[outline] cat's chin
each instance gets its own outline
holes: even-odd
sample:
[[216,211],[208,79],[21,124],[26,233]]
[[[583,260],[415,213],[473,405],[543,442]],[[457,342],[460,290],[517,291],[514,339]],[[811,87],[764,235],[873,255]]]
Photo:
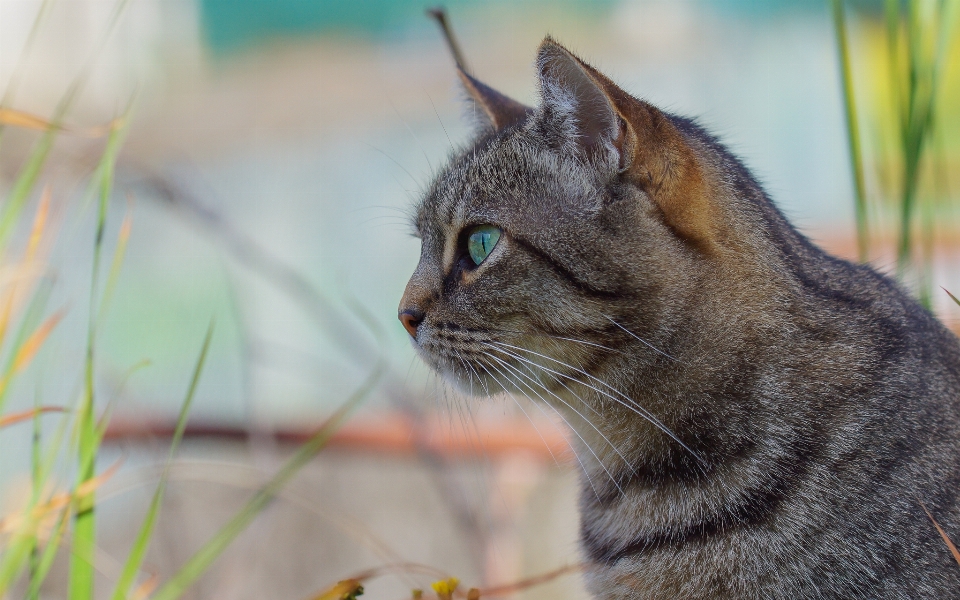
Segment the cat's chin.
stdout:
[[460,373],[450,369],[443,369],[438,371],[440,372],[444,380],[451,385],[459,392],[472,397],[483,398],[492,396],[502,392],[503,388],[498,384],[492,381],[487,381],[479,380],[475,377],[467,374]]

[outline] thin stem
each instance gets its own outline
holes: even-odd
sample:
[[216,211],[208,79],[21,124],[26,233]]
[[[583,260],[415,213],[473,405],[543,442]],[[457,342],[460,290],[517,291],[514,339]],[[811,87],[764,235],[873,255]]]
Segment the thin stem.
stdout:
[[863,163],[857,113],[844,7],[842,0],[832,0],[833,13],[838,52],[841,69],[841,81],[843,91],[849,153],[853,177],[858,250],[858,258],[862,263],[869,259],[869,235]]

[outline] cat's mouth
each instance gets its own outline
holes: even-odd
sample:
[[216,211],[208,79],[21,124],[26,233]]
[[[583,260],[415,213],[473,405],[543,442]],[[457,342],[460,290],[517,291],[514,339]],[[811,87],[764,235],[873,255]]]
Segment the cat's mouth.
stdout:
[[512,393],[523,393],[523,386],[517,384],[523,382],[521,365],[513,364],[493,351],[499,342],[486,339],[453,339],[443,335],[431,336],[427,335],[418,340],[416,347],[423,360],[448,382],[464,393],[474,396],[492,396],[503,392]]

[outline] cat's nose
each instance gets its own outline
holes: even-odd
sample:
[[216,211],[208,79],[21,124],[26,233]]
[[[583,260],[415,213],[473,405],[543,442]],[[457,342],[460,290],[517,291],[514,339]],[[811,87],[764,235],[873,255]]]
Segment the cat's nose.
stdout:
[[422,321],[424,316],[423,312],[416,309],[405,309],[399,313],[399,318],[404,327],[411,336],[416,339],[417,328]]

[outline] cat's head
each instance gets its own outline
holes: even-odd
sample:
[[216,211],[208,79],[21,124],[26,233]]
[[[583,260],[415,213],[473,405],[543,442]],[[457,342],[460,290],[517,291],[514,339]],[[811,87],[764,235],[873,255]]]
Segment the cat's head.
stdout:
[[709,143],[684,131],[684,123],[623,92],[606,77],[549,38],[540,47],[537,63],[541,103],[534,109],[524,107],[461,72],[461,79],[484,125],[477,139],[438,175],[416,211],[415,227],[422,241],[421,259],[407,286],[399,307],[400,317],[423,359],[462,389],[482,394],[505,390],[544,395],[557,392],[566,378],[578,378],[635,346],[642,361],[666,360],[672,335],[684,318],[684,302],[697,284],[699,264],[723,246],[726,233],[711,193],[711,166],[700,157],[710,152]]

